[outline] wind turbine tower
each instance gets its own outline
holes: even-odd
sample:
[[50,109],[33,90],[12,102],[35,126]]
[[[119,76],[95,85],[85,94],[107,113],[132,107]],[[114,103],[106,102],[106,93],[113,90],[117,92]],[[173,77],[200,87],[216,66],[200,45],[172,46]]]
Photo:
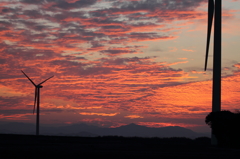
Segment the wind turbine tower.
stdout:
[[[214,35],[213,54],[213,76],[212,95],[212,112],[221,111],[221,51],[222,25],[222,0],[208,0],[208,20],[207,39],[206,51],[205,68],[205,72],[207,68],[208,54],[210,41],[211,31],[213,19],[214,19]],[[212,144],[215,145],[217,144],[217,141],[213,133],[212,136]]]
[[29,80],[35,87],[35,95],[34,102],[33,115],[35,111],[35,107],[37,104],[37,108],[36,123],[36,134],[38,137],[39,133],[39,123],[40,107],[40,88],[44,87],[41,85],[48,80],[54,76],[52,76],[43,81],[37,85],[21,70],[22,72]]

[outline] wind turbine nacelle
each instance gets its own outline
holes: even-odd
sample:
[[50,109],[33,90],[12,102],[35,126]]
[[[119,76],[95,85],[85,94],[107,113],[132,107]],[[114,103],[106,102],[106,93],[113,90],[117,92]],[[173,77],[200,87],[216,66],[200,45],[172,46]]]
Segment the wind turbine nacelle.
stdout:
[[42,88],[43,86],[42,85],[38,85],[37,88]]

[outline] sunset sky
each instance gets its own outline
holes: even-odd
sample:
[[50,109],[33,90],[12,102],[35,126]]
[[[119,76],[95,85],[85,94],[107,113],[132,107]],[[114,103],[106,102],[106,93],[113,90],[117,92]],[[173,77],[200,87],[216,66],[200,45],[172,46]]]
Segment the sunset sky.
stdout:
[[[212,61],[212,42],[211,44],[208,70],[204,72],[207,23],[207,0],[0,0],[0,78],[0,121],[9,122],[18,122],[35,123],[36,117],[33,113],[34,93],[34,85],[22,74],[21,69],[37,84],[53,75],[52,79],[43,84],[41,91],[40,122],[44,124],[65,124],[84,123],[108,127],[116,127],[132,123],[152,127],[175,126],[182,126],[199,132],[210,131],[204,120],[207,114],[211,111]],[[240,0],[223,0],[222,80],[222,109],[234,111],[240,108],[240,16]]]

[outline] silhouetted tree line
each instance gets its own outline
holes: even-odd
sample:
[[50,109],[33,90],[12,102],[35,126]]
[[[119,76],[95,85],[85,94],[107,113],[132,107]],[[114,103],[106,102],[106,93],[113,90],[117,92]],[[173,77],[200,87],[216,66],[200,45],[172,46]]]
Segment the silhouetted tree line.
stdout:
[[205,122],[212,128],[212,132],[216,137],[218,141],[218,145],[221,146],[236,147],[240,147],[240,112],[238,111],[235,112],[235,113],[225,110],[222,111],[212,112],[206,116]]

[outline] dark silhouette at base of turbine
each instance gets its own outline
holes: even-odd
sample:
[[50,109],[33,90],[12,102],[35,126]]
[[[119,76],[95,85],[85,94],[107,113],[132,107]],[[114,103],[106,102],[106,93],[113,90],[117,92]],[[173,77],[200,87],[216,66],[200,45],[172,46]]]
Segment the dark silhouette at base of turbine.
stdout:
[[52,76],[43,81],[37,85],[21,70],[22,72],[29,80],[35,87],[35,93],[34,102],[33,115],[35,111],[35,107],[37,106],[37,110],[36,121],[36,134],[38,137],[39,133],[39,124],[40,108],[40,88],[44,87],[41,85],[48,80],[54,76]]
[[226,111],[221,111],[211,112],[211,113],[207,115],[205,120],[206,124],[210,126],[212,130],[212,132],[215,136],[217,138],[218,144],[219,146],[230,147],[240,147],[240,131],[239,127],[240,119],[240,112],[233,113],[233,112],[228,111],[224,110]]

